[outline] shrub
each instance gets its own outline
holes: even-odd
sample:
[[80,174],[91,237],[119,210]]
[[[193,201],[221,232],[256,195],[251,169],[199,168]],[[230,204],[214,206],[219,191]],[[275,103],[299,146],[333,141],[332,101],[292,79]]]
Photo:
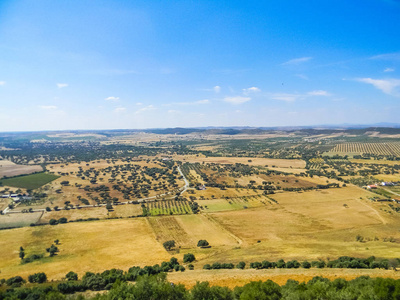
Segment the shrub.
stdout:
[[58,224],[57,220],[53,219],[50,219],[49,224],[52,225],[57,225]]
[[172,249],[171,248],[175,247],[175,242],[174,240],[170,240],[163,243],[164,248],[168,251]]
[[246,265],[246,263],[242,261],[240,262],[236,265],[236,268],[240,269],[244,269]]
[[184,255],[183,260],[184,263],[189,263],[195,261],[195,257],[192,253],[188,253]]
[[199,240],[197,246],[200,247],[208,247],[209,245],[208,241],[206,240]]
[[70,272],[66,274],[65,278],[69,281],[74,280],[74,281],[78,280],[78,276],[77,273],[76,273],[72,271],[70,271]]
[[45,273],[41,272],[42,273],[36,273],[32,275],[29,275],[28,280],[31,283],[43,283],[47,281],[47,277]]

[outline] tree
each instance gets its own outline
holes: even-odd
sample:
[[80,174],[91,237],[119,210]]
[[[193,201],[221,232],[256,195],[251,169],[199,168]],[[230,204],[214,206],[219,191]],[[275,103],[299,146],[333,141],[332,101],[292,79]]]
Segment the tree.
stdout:
[[21,260],[23,260],[25,256],[24,250],[21,246],[20,249],[19,256]]
[[59,240],[57,239],[53,241],[55,242],[54,243],[57,245],[59,245]]
[[47,281],[47,277],[45,273],[41,272],[42,273],[36,273],[32,275],[29,275],[28,280],[31,283],[43,283]]
[[51,209],[50,207],[46,207],[46,211],[48,212],[52,210]]
[[244,269],[246,265],[246,263],[242,261],[238,263],[236,267],[236,268],[240,269]]
[[107,202],[106,207],[106,209],[110,211],[111,209],[112,211],[113,207],[111,203],[112,202]]
[[184,255],[183,260],[184,263],[189,263],[195,261],[195,257],[192,253],[188,253]]
[[206,240],[199,240],[197,246],[200,247],[208,247],[209,245],[208,241]]
[[164,248],[168,251],[172,249],[171,248],[175,247],[175,242],[174,240],[170,240],[163,243]]
[[70,272],[66,274],[65,278],[69,281],[74,280],[74,281],[78,280],[78,276],[77,273],[76,273],[72,271],[70,271]]
[[57,220],[53,219],[50,219],[49,224],[52,225],[57,225],[58,224]]
[[55,245],[51,245],[51,247],[46,249],[47,252],[49,252],[50,256],[51,257],[55,255],[57,251],[58,252],[59,251],[57,247]]
[[59,219],[58,222],[59,223],[61,224],[66,223],[68,222],[67,218],[63,217]]

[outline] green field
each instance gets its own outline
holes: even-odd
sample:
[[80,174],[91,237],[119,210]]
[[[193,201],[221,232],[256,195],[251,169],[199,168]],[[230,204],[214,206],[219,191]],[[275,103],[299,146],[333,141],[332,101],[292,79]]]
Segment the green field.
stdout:
[[58,176],[45,173],[37,173],[35,174],[34,174],[9,178],[1,180],[1,184],[4,186],[8,186],[20,188],[31,189],[35,189],[40,187],[60,177]]

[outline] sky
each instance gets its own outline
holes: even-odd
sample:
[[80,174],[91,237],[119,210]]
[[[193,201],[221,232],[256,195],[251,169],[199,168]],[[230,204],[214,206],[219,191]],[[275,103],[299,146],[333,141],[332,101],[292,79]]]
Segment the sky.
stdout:
[[129,129],[179,127],[230,126],[297,126],[331,124],[370,124],[382,122],[399,123],[400,101],[400,0],[335,0],[203,1],[170,1],[32,0],[0,0],[0,131],[70,130],[75,129]]

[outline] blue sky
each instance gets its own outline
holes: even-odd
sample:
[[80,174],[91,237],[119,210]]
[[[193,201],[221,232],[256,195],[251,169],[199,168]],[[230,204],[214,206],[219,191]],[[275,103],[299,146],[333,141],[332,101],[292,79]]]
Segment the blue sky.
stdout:
[[1,0],[0,6],[0,131],[176,127],[215,126],[282,126],[328,124],[367,124],[381,122],[399,122],[400,98],[400,1],[390,0],[343,1],[200,1],[104,1],[74,0],[62,1],[40,0]]

